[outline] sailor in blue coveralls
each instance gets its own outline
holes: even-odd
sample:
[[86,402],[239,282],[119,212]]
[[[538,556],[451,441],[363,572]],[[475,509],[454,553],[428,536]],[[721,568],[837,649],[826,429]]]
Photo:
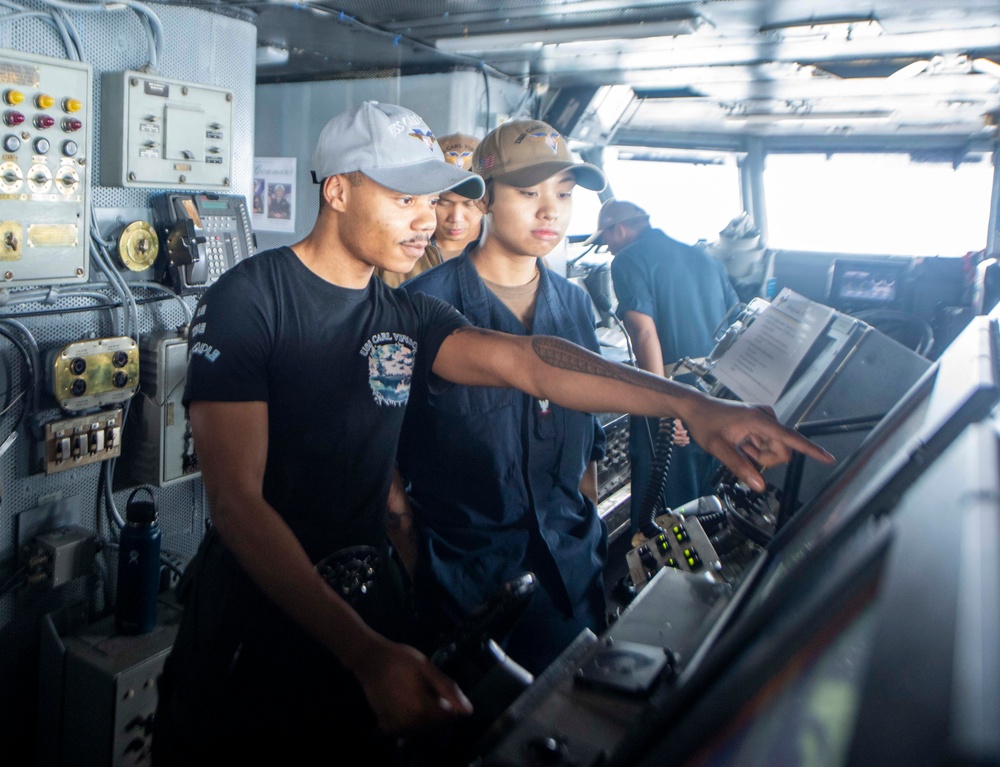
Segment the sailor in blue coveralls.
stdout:
[[[498,586],[526,571],[534,573],[540,587],[504,646],[509,656],[535,675],[552,662],[585,628],[599,633],[607,624],[602,570],[607,557],[607,531],[596,510],[596,462],[604,455],[605,437],[598,418],[509,389],[432,385],[411,393],[398,458],[421,535],[415,584],[418,603],[434,626],[444,629],[476,610]],[[561,241],[570,220],[573,187],[603,189],[604,177],[595,167],[575,162],[562,136],[538,120],[519,120],[500,126],[481,143],[472,165],[487,181],[487,231],[481,245],[405,283],[405,291],[425,293],[452,303],[474,326],[520,335],[557,335],[600,354],[591,302],[584,290],[547,268],[539,261]],[[580,490],[586,472],[591,495]]]

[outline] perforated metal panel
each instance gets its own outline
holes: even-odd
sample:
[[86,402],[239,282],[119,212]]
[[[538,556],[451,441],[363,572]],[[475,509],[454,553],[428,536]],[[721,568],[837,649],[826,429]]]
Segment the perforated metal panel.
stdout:
[[[230,89],[236,94],[234,108],[233,192],[249,196],[252,180],[256,29],[248,15],[223,15],[189,7],[151,4],[164,29],[164,51],[157,71],[165,77]],[[116,560],[111,550],[105,550],[99,572],[88,584],[82,579],[53,592],[46,589],[15,590],[0,598],[0,740],[4,745],[4,764],[31,764],[35,726],[34,692],[38,683],[37,650],[41,615],[81,599],[90,599],[94,616],[113,598]],[[6,581],[16,563],[16,515],[59,498],[79,497],[82,525],[107,539],[110,530],[101,503],[103,463],[48,475],[33,472],[32,443],[22,429],[11,448],[0,456],[0,581]],[[5,328],[23,337],[7,320],[14,318],[37,344],[36,376],[42,375],[48,352],[78,339],[120,335],[123,310],[112,305],[116,297],[98,269],[91,269],[91,282],[78,288],[90,290],[91,296],[60,295],[61,287],[34,292],[32,302],[18,303],[23,294],[0,292],[0,316]],[[120,10],[97,12],[68,12],[82,43],[84,57],[94,68],[92,102],[100,105],[101,72],[144,68],[149,58],[146,32],[134,12]],[[184,558],[193,554],[204,528],[207,508],[202,485],[198,479],[154,491],[166,548]],[[24,357],[6,337],[0,337],[0,422],[0,441],[15,427],[30,378]],[[61,40],[51,25],[35,17],[0,23],[0,47],[46,56],[67,57]],[[164,296],[162,292],[135,286],[140,335],[181,326],[187,317],[178,300]],[[146,210],[154,190],[93,186],[91,200],[100,221],[116,221],[115,209]],[[134,485],[123,459],[116,465],[112,492],[120,513]],[[30,420],[32,426],[65,416],[45,393],[45,382],[36,378],[35,396],[40,397],[39,420]],[[98,109],[91,153],[95,165],[99,162],[101,141],[111,136],[102,133]],[[190,311],[198,295],[183,298]],[[24,5],[43,10],[40,3]],[[91,178],[100,178],[96,166]]]

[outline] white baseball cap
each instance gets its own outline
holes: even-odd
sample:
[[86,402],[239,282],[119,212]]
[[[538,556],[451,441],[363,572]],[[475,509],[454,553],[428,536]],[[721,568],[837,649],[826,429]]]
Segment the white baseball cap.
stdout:
[[470,199],[480,199],[486,188],[480,177],[446,161],[434,135],[421,117],[409,110],[396,105],[367,101],[332,118],[321,131],[313,157],[313,180],[318,183],[329,176],[359,171],[381,185],[403,194],[422,195],[451,191]]

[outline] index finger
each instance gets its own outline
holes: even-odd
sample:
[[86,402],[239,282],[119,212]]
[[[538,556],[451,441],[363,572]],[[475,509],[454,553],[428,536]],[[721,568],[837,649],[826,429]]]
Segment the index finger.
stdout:
[[836,459],[833,455],[818,445],[794,430],[779,423],[775,422],[780,432],[777,436],[787,447],[823,463],[830,464],[834,463]]

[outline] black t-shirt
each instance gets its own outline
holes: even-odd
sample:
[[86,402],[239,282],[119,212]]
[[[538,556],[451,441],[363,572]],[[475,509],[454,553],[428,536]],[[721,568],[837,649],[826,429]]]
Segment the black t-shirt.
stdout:
[[189,365],[184,401],[263,401],[269,404],[269,441],[263,494],[290,526],[314,561],[342,547],[363,544],[379,546],[384,542],[385,505],[401,424],[413,376],[426,376],[444,338],[468,322],[450,305],[425,295],[410,295],[372,278],[365,289],[355,290],[332,285],[306,268],[290,248],[280,248],[258,254],[227,272],[207,291],[198,305],[189,338]]

